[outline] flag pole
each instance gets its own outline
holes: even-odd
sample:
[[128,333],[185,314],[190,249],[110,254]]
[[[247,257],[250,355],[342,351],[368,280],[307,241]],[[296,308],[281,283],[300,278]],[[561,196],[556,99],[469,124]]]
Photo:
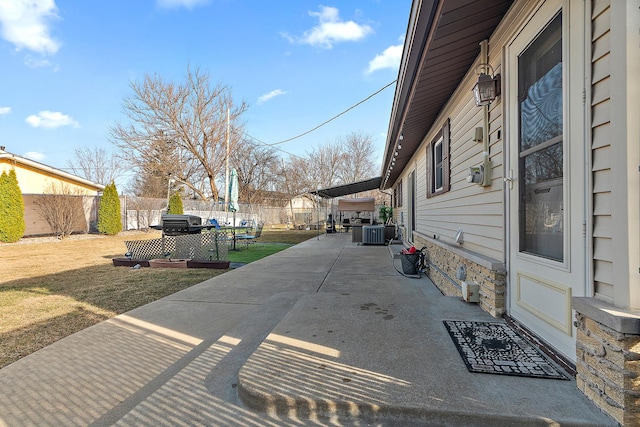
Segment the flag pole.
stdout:
[[229,165],[230,143],[230,112],[228,106],[227,111],[227,121],[226,144],[226,155],[225,178],[225,188],[224,211],[227,212],[225,222],[229,223],[228,222],[228,213],[229,191]]

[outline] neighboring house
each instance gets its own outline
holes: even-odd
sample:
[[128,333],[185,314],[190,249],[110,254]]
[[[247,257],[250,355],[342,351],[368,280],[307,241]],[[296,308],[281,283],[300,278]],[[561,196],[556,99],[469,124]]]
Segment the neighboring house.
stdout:
[[[413,0],[383,161],[382,190],[393,190],[396,221],[403,223],[405,239],[418,247],[427,246],[431,279],[447,295],[461,295],[461,281],[455,277],[460,265],[466,266],[466,280],[480,284],[481,308],[497,317],[506,315],[538,337],[577,368],[577,385],[592,401],[624,425],[640,425],[640,259],[640,125],[640,37],[640,12],[637,1],[610,0]],[[477,106],[472,91],[482,72],[494,78],[501,93],[489,105]]]
[[308,194],[303,194],[292,198],[286,207],[288,221],[293,221],[297,226],[306,225],[317,224],[319,220],[324,220],[326,215],[324,207],[320,208],[317,200]]
[[0,173],[14,169],[23,197],[25,209],[26,236],[46,234],[51,234],[50,227],[39,214],[36,205],[37,200],[46,194],[50,194],[54,191],[63,191],[67,194],[82,196],[86,222],[78,225],[77,232],[88,232],[91,224],[97,217],[97,196],[104,190],[104,186],[32,160],[5,151],[4,147],[0,147]]

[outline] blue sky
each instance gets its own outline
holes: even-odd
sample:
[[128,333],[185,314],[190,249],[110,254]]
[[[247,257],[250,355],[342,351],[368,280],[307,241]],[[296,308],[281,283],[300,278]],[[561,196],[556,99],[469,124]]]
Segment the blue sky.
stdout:
[[[247,101],[249,108],[243,117],[248,134],[268,143],[282,141],[307,131],[352,106],[396,79],[411,0],[310,1],[300,0],[80,0],[0,0],[0,143],[9,151],[64,170],[76,147],[103,147],[111,150],[108,127],[122,118],[122,100],[130,94],[130,80],[141,81],[146,73],[159,75],[166,79],[182,80],[188,65],[209,72],[212,82],[230,85],[234,99]],[[395,86],[391,85],[373,98],[309,135],[277,146],[289,153],[303,155],[316,145],[332,142],[354,131],[370,134],[375,142],[377,160],[382,157]]]

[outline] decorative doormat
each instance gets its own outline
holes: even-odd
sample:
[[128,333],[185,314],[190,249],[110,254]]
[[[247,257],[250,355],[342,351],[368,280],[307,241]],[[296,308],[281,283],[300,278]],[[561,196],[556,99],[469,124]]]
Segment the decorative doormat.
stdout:
[[469,371],[474,372],[519,376],[568,380],[568,376],[546,358],[541,352],[506,324],[494,322],[481,322],[444,320],[443,322],[456,346]]

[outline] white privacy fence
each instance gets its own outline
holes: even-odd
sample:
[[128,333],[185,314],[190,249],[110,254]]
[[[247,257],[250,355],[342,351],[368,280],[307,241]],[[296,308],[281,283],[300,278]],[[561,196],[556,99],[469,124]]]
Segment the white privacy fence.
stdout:
[[[230,212],[218,211],[186,210],[185,208],[184,215],[194,215],[202,218],[202,224],[206,225],[210,219],[215,219],[220,226],[231,226],[235,224],[236,227],[243,227],[247,226],[254,227],[263,220],[257,215],[241,211],[234,214]],[[129,209],[125,211],[125,221],[123,221],[126,230],[138,230],[147,229],[155,225],[161,225],[161,215],[167,210],[137,210]]]
[[[271,224],[289,224],[293,222],[297,225],[306,225],[322,223],[327,219],[327,208],[296,208],[292,211],[289,205],[282,206],[250,205],[241,203],[239,211],[235,213],[235,226],[254,226],[260,223]],[[161,214],[166,213],[167,205],[166,199],[157,199],[120,196],[123,230],[144,230],[161,223]],[[212,210],[210,202],[191,200],[184,200],[183,205],[183,214],[195,215],[202,218],[202,223],[206,224],[209,219],[216,219],[220,226],[234,224],[234,216],[233,212],[224,212],[224,204],[219,204]]]

